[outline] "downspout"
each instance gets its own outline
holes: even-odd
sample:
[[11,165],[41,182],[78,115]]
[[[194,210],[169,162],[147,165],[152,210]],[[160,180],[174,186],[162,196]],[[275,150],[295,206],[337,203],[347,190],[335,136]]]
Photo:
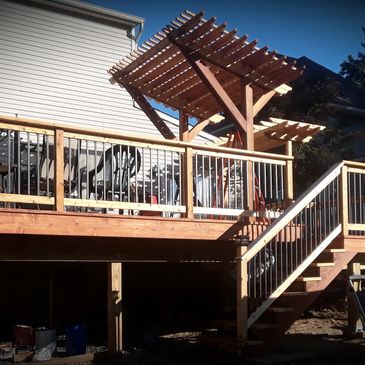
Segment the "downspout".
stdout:
[[139,30],[136,36],[135,35],[135,40],[137,46],[138,44],[138,43],[142,34],[142,33],[144,29],[144,22],[140,22],[142,23],[139,23]]
[[[133,28],[132,28],[130,33],[131,35],[132,40],[132,44],[131,51],[132,51],[138,48],[138,43],[141,37],[144,27],[144,22],[141,22]],[[139,28],[137,34],[135,34],[137,29],[137,27],[139,24]]]

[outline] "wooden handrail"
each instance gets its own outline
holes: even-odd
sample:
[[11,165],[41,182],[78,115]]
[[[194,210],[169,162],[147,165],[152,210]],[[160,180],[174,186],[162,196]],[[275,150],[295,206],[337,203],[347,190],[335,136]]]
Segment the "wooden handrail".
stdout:
[[224,153],[230,153],[242,156],[262,158],[273,160],[285,161],[294,159],[292,156],[268,153],[264,152],[250,151],[232,148],[223,147],[211,145],[202,145],[190,142],[185,142],[145,136],[139,135],[134,135],[123,133],[116,131],[104,131],[97,129],[90,128],[87,129],[63,124],[59,124],[51,121],[41,121],[25,118],[19,118],[7,116],[0,116],[0,123],[20,125],[49,130],[54,130],[59,129],[69,133],[81,134],[100,137],[119,139],[144,143],[154,144],[184,148],[190,147],[194,150],[200,150]]
[[365,164],[364,162],[352,161],[348,160],[344,160],[343,163],[348,167],[353,167],[358,168],[365,169]]

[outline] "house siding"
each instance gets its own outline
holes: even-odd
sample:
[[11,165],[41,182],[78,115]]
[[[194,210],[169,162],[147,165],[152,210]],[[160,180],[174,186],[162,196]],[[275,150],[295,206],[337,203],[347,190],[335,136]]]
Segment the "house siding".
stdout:
[[158,136],[158,132],[142,111],[134,107],[131,97],[126,91],[108,82],[109,76],[106,71],[114,62],[132,50],[133,42],[127,35],[128,29],[100,23],[77,16],[72,16],[19,3],[3,0],[0,4],[0,114],[48,120],[65,124],[77,124],[83,127],[92,127],[129,133],[140,133]]
[[[118,60],[131,52],[135,45],[134,41],[130,38],[128,26],[109,24],[84,18],[80,15],[71,15],[9,0],[1,0],[0,8],[0,114],[52,121],[57,123],[124,132],[130,134],[140,134],[161,137],[160,133],[144,113],[134,103],[128,92],[117,85],[110,84],[107,69]],[[178,125],[173,118],[162,115],[174,133],[178,136]],[[208,142],[215,139],[202,133],[196,140],[201,143]]]

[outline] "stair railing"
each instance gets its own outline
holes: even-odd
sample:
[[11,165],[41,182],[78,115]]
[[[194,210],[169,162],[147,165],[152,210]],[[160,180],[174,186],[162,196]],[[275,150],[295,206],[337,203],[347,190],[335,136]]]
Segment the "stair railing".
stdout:
[[[242,265],[247,265],[247,286],[248,308],[247,329],[251,326],[265,311],[300,275],[321,252],[332,242],[335,237],[341,233],[341,213],[342,181],[340,177],[345,162],[341,162],[335,165],[307,190],[276,220],[259,236],[249,245],[245,254],[238,258]],[[243,313],[237,313],[238,319]]]
[[345,173],[344,179],[346,182],[348,194],[344,203],[348,208],[345,213],[347,213],[348,224],[346,226],[344,232],[344,236],[348,235],[355,236],[365,236],[365,163],[350,161],[345,161]]

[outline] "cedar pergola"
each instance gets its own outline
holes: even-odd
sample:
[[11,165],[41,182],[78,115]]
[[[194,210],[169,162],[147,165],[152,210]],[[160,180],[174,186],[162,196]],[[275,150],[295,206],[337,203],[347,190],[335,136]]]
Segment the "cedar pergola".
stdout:
[[[257,48],[257,40],[249,42],[246,35],[238,38],[236,29],[227,32],[225,23],[218,25],[214,23],[217,18],[203,19],[203,10],[196,14],[187,10],[174,20],[135,51],[121,60],[108,71],[112,76],[112,80],[127,90],[165,138],[172,139],[176,137],[147,101],[153,99],[179,112],[180,126],[179,140],[189,141],[200,131],[218,114],[227,116],[237,127],[244,143],[244,149],[255,150],[253,121],[255,116],[274,95],[284,94],[291,90],[287,83],[299,77],[304,70],[295,66],[295,62],[287,62],[285,56],[278,56],[275,51],[268,51],[268,47]],[[188,117],[197,118],[197,124],[189,132]]]

